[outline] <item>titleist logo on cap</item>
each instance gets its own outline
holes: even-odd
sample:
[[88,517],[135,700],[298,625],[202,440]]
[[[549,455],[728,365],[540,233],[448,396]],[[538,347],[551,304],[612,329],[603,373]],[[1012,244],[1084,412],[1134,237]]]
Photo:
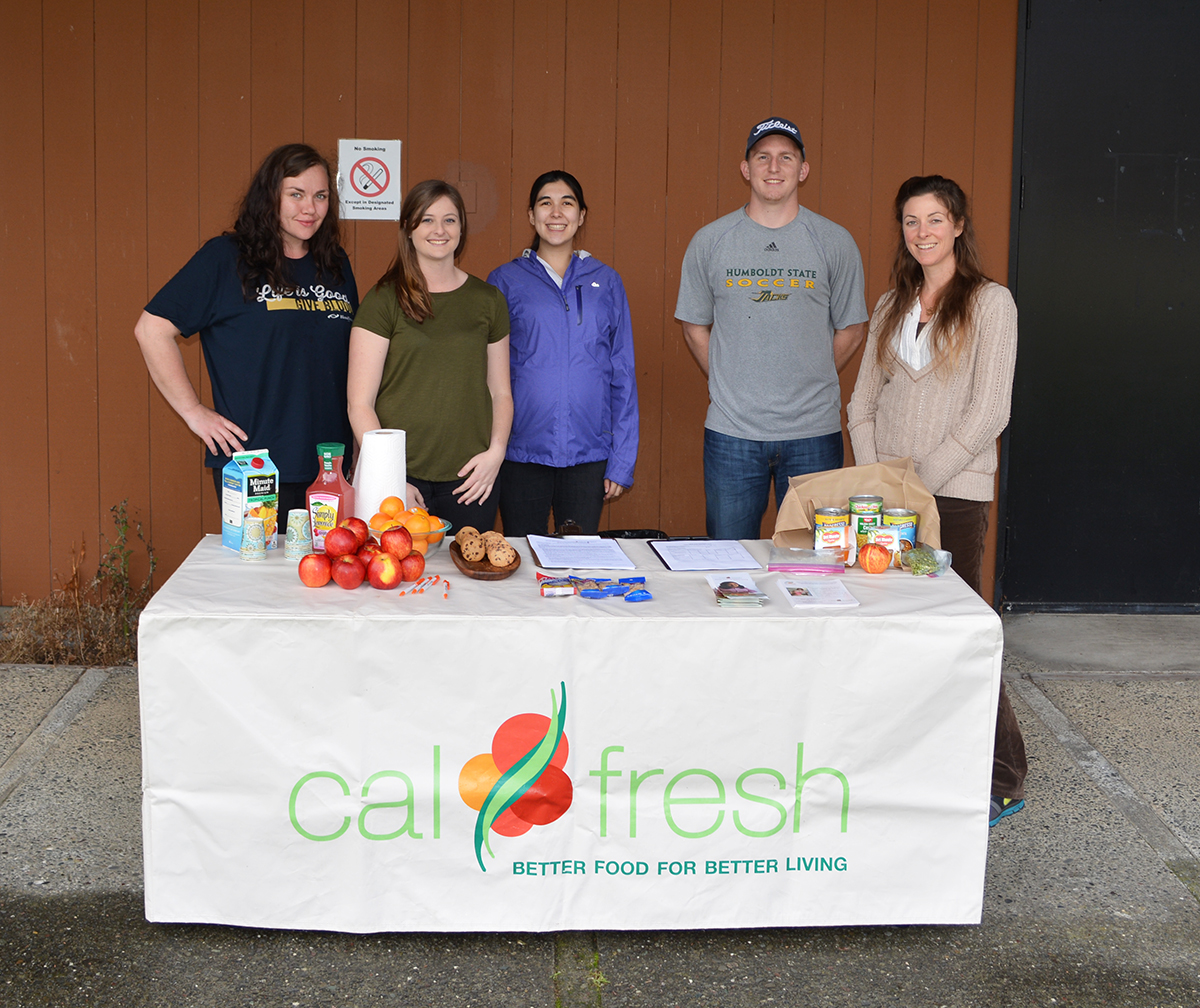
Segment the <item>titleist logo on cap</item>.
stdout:
[[798,137],[799,133],[798,128],[789,122],[776,119],[772,119],[760,123],[753,131],[752,135],[757,136],[766,131],[773,131],[782,130]]

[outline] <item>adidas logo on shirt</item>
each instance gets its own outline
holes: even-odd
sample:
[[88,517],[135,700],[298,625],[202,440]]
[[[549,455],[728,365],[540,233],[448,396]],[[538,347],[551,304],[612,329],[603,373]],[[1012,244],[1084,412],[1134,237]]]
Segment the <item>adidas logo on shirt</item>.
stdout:
[[780,251],[774,242],[772,242],[765,247],[764,251],[771,252],[778,252]]

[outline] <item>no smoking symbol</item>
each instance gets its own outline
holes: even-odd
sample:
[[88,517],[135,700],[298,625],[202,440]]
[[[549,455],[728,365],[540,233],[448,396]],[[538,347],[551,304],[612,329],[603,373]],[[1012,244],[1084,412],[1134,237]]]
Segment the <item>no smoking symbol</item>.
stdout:
[[350,174],[350,179],[353,189],[360,195],[367,198],[377,197],[386,192],[390,181],[390,174],[386,165],[379,159],[372,157],[366,157],[361,159],[354,164]]

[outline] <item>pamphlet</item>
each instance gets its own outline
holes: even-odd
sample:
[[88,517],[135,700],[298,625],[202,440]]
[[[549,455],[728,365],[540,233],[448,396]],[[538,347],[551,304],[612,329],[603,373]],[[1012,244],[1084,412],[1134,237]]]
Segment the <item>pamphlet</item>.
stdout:
[[719,606],[734,608],[759,608],[769,599],[765,593],[761,592],[749,576],[729,573],[706,574],[706,580],[712,588]]
[[797,608],[836,607],[849,607],[858,606],[859,602],[845,586],[840,579],[824,577],[781,579],[778,583],[790,603]]

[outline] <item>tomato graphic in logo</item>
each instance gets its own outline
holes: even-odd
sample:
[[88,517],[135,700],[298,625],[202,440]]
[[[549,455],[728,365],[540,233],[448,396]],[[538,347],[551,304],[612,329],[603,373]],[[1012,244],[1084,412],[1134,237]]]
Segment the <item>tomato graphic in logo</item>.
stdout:
[[486,871],[482,850],[494,857],[489,841],[491,832],[510,837],[522,835],[535,826],[547,825],[561,817],[570,806],[573,795],[572,783],[564,770],[569,748],[563,729],[566,711],[565,684],[560,684],[561,702],[551,693],[551,717],[534,713],[517,714],[503,722],[493,736],[491,751],[473,757],[463,766],[459,776],[459,791],[464,803],[479,812],[475,830],[475,850],[481,870]]

